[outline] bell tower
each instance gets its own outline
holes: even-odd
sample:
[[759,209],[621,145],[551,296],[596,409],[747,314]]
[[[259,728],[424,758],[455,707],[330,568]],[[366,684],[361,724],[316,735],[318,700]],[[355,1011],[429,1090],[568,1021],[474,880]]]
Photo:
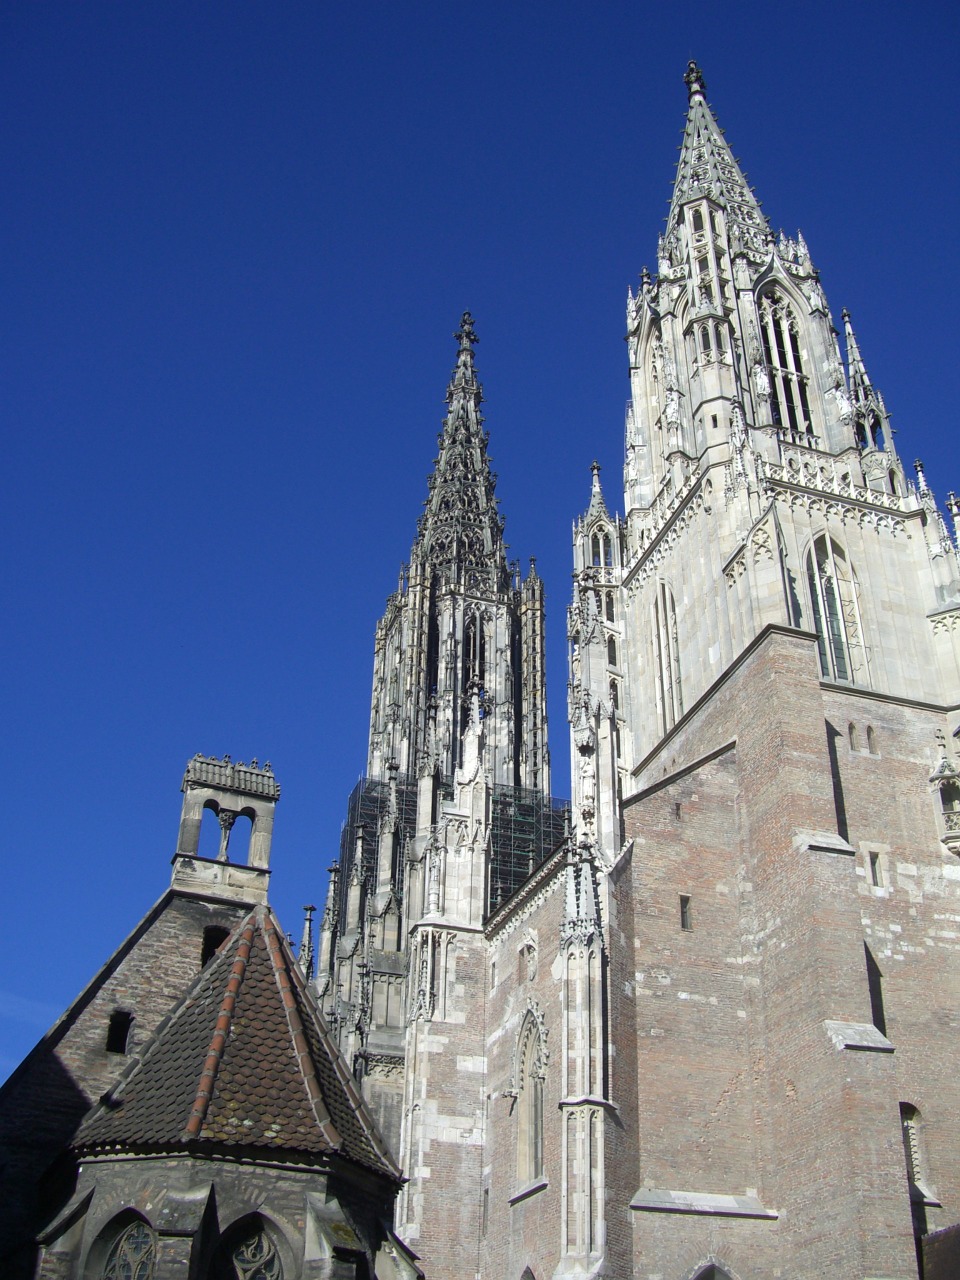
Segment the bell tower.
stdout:
[[[456,333],[456,363],[445,394],[447,407],[414,545],[376,630],[367,773],[350,796],[338,863],[333,870],[320,929],[317,986],[325,1013],[394,1152],[405,1165],[418,1166],[417,1144],[433,1140],[417,1090],[443,1092],[445,1076],[424,1067],[423,1046],[435,1023],[444,1023],[461,1056],[479,1056],[479,1018],[469,1005],[483,987],[483,925],[490,912],[515,890],[563,838],[564,812],[551,802],[544,668],[544,589],[532,560],[527,576],[507,555],[481,407],[484,399],[473,360],[477,337],[472,316],[466,311]],[[404,1199],[407,1224],[415,1234],[433,1188],[421,1185]],[[444,1099],[440,1111],[455,1105],[454,1097]],[[417,1062],[415,1083],[408,1065]]]

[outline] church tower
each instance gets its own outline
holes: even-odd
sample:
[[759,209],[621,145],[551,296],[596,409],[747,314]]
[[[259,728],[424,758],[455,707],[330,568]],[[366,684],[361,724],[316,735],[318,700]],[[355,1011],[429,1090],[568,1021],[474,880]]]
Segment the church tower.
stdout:
[[[475,1232],[475,1222],[441,1235],[435,1197],[442,1187],[471,1176],[484,1106],[480,1075],[473,1073],[465,1090],[456,1063],[480,1060],[483,1052],[484,922],[562,840],[565,813],[550,800],[544,665],[544,592],[533,564],[526,578],[507,557],[481,413],[482,393],[473,361],[476,332],[467,312],[455,336],[458,347],[435,464],[412,552],[376,632],[367,774],[351,795],[338,864],[333,868],[319,936],[317,984],[325,1012],[392,1149],[409,1177],[400,1213],[405,1234],[415,1243],[425,1222],[439,1235],[432,1252],[456,1269],[455,1251]],[[458,1115],[457,1124],[437,1122],[437,1115]]]
[[949,1028],[960,993],[960,951],[954,938],[932,941],[960,911],[958,760],[946,744],[960,736],[960,569],[957,552],[918,462],[913,479],[898,456],[884,400],[871,381],[848,312],[836,327],[803,236],[774,235],[707,102],[703,72],[692,62],[687,69],[688,115],[656,276],[644,270],[626,305],[631,401],[626,418],[623,520],[609,513],[595,466],[588,510],[574,525],[574,594],[569,616],[573,805],[578,843],[596,847],[601,925],[627,945],[609,956],[609,1098],[633,1132],[606,1169],[607,1194],[629,1205],[629,1228],[608,1204],[605,1249],[632,1256],[633,1274],[687,1275],[915,1276],[925,1234],[960,1217],[960,1125],[945,1062],[957,1048]]

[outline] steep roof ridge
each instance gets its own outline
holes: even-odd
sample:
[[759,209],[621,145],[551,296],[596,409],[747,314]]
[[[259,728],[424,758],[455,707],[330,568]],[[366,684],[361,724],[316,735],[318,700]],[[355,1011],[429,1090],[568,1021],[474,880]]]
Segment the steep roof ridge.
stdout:
[[[132,1079],[148,1066],[153,1055],[161,1048],[177,1022],[188,1013],[210,987],[221,970],[230,959],[229,939],[165,1014],[150,1037],[132,1054],[115,1081],[85,1116],[78,1134],[78,1138],[103,1111],[112,1112],[123,1103],[125,1091]],[[231,930],[230,939],[247,926],[254,914],[253,910]]]
[[[300,1074],[306,1089],[315,1118],[324,1136],[333,1148],[341,1147],[341,1138],[326,1106],[316,1073],[305,1031],[300,1015],[281,943],[282,935],[272,914],[267,912],[263,921],[263,931],[276,982],[278,986],[286,1015]],[[288,969],[296,967],[291,964]]]
[[198,1136],[204,1123],[213,1093],[223,1054],[227,1042],[239,992],[242,984],[253,943],[259,909],[247,917],[240,936],[236,953],[199,1080],[195,1097],[184,1131],[184,1136],[189,1138]]
[[[294,962],[285,936],[272,914],[268,944],[277,974],[283,973],[286,985],[281,985],[286,1009],[291,1010],[301,1039],[294,1041],[299,1056],[310,1063],[310,1078],[318,1092],[319,1104],[327,1115],[330,1131],[336,1135],[337,1131],[326,1109],[309,1048],[309,1042],[296,1005],[296,996],[305,1001],[313,1029],[334,1070],[348,1103],[373,1151],[393,1177],[400,1179],[402,1174],[380,1133],[357,1087],[356,1081],[346,1064],[341,1051],[331,1036],[312,990],[299,968]],[[292,1005],[287,1003],[287,994],[291,995]],[[281,958],[288,962],[281,967],[279,962]]]

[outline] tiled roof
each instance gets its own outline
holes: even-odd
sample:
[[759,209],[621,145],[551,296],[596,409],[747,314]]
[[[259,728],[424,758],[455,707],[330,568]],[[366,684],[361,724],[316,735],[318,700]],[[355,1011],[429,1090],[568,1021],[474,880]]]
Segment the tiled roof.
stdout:
[[86,1117],[75,1142],[81,1150],[180,1149],[206,1144],[252,1147],[314,1154],[335,1152],[395,1179],[400,1175],[361,1098],[355,1082],[327,1027],[271,910],[259,906],[243,920],[151,1040],[129,1066],[115,1089]]

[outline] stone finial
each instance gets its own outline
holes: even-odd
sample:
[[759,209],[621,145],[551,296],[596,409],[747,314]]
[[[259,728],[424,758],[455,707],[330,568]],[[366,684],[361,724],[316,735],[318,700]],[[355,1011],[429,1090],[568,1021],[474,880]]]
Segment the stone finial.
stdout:
[[313,916],[316,909],[314,905],[304,905],[304,922],[297,962],[304,976],[308,980],[312,979],[314,974]]
[[952,517],[954,526],[954,538],[955,544],[960,545],[960,500],[952,490],[946,495],[946,506]]
[[706,92],[705,80],[701,69],[695,60],[690,60],[684,75],[684,81],[687,86],[690,100],[696,95],[705,96]]
[[917,475],[918,487],[921,494],[928,493],[928,487],[925,476],[924,466],[921,460],[917,459],[914,463],[914,468]]
[[459,342],[461,350],[470,351],[473,344],[476,344],[479,340],[475,332],[473,319],[470,311],[465,311],[461,318],[460,326],[453,336]]

